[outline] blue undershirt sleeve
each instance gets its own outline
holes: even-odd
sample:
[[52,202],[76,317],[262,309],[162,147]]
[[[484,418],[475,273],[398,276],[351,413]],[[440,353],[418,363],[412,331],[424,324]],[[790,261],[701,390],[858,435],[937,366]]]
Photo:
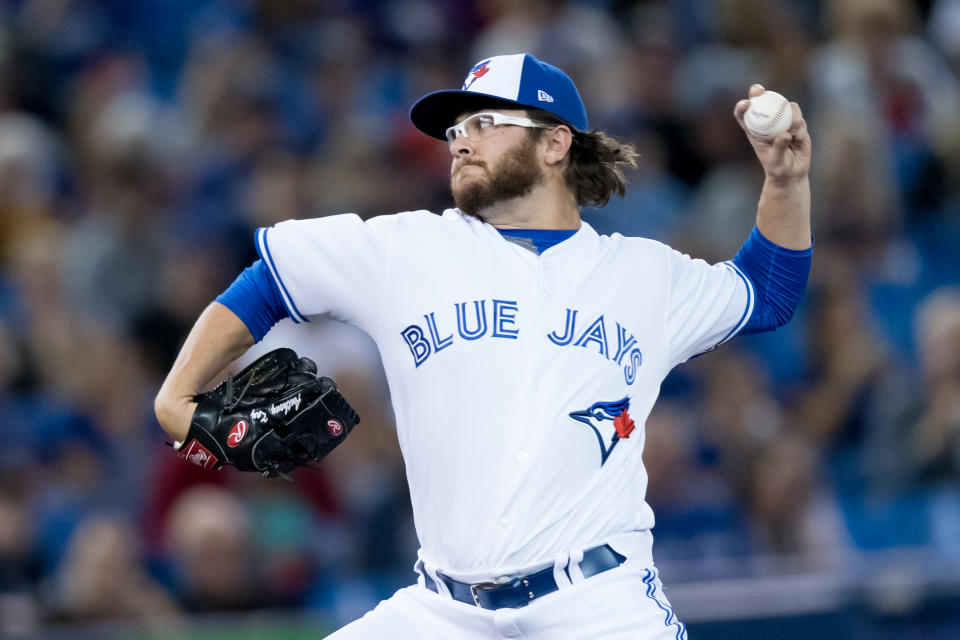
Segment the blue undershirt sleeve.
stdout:
[[231,310],[243,321],[258,343],[276,323],[287,316],[276,284],[262,260],[258,259],[241,273],[236,279],[216,300]]
[[796,309],[805,289],[811,265],[813,246],[803,250],[794,250],[783,248],[764,237],[755,226],[748,238],[732,261],[753,284],[756,295],[755,307],[750,319],[741,333],[755,333],[772,330],[787,323]]

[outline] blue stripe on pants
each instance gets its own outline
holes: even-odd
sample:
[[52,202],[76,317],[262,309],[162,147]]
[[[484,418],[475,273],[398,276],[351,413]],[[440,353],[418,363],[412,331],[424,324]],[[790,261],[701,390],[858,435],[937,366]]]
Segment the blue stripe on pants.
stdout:
[[675,625],[677,626],[676,640],[685,640],[687,636],[684,624],[678,620],[669,604],[660,601],[656,594],[656,585],[655,581],[657,577],[656,571],[646,569],[643,581],[647,586],[646,596],[657,604],[658,607],[666,613],[665,620],[665,625],[668,627]]

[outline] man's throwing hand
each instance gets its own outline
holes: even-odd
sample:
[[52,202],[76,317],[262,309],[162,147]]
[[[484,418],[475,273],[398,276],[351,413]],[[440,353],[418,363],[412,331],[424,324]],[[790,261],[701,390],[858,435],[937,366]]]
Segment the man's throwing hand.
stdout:
[[[801,109],[796,102],[791,102],[792,122],[786,131],[781,132],[769,139],[760,138],[751,134],[745,125],[744,116],[750,106],[750,99],[743,99],[735,105],[734,116],[746,135],[764,169],[767,178],[780,185],[786,185],[802,179],[806,179],[809,173],[811,153],[811,141]],[[764,86],[753,84],[749,90],[749,97],[753,98],[765,92]]]

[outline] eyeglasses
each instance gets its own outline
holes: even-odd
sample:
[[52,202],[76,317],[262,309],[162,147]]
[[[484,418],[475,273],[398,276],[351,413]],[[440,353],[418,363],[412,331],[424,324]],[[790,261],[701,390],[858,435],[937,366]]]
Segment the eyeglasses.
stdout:
[[536,123],[531,119],[523,117],[515,117],[493,112],[484,112],[472,115],[461,122],[446,129],[445,133],[448,144],[453,144],[459,135],[472,140],[482,140],[491,134],[499,125],[511,125],[529,128],[551,128],[544,125]]

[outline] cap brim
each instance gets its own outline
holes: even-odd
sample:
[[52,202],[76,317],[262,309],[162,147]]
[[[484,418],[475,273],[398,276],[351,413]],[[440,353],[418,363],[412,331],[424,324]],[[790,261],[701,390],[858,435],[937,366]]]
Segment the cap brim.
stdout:
[[440,90],[428,94],[419,99],[410,109],[410,118],[415,127],[429,136],[442,140],[446,140],[445,130],[452,125],[461,114],[486,108],[528,108],[528,105],[491,95],[459,90]]

